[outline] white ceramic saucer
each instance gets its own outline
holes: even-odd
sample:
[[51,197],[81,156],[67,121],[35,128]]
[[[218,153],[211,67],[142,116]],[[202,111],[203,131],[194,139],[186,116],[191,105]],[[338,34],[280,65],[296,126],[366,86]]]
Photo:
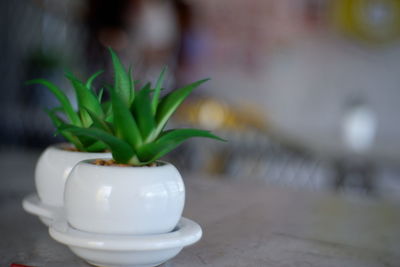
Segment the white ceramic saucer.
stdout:
[[124,235],[96,234],[88,232],[80,231],[70,226],[64,218],[60,217],[50,226],[49,231],[51,237],[57,241],[66,245],[78,256],[82,258],[91,264],[98,266],[117,267],[147,267],[159,265],[175,256],[181,251],[184,246],[190,245],[198,241],[202,235],[201,227],[196,223],[186,218],[181,218],[176,228],[170,233],[151,235]]
[[40,199],[36,193],[32,193],[24,198],[22,202],[22,207],[23,205],[24,210],[31,214],[39,216],[40,219],[45,225],[49,226],[55,218],[63,217],[63,212],[62,208],[53,207],[42,203]]

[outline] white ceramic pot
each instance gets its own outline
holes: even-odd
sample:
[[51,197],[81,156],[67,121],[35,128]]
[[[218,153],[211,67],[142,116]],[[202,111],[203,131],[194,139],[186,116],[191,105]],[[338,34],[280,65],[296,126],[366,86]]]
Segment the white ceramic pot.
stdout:
[[58,144],[47,148],[41,155],[37,163],[35,173],[35,181],[37,192],[42,204],[54,207],[63,207],[65,182],[71,170],[78,162],[83,160],[102,157],[103,158],[110,158],[112,153],[100,153],[80,152],[67,150],[63,149],[72,145],[66,143],[64,144]]
[[77,164],[72,171],[67,181],[65,191],[65,205],[66,217],[69,224],[76,229],[93,233],[106,234],[121,234],[138,235],[167,233],[174,229],[182,215],[185,198],[185,190],[181,176],[176,168],[169,163],[161,162],[159,166],[153,167],[135,167],[101,166],[95,165],[90,161],[86,160]]

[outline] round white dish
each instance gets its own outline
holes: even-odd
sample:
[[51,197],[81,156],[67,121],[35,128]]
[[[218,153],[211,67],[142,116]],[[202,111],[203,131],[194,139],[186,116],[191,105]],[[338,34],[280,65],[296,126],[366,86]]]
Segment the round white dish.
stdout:
[[23,198],[22,205],[25,211],[34,215],[38,216],[41,221],[46,225],[49,226],[55,219],[63,216],[63,209],[48,205],[44,204],[36,193],[33,193]]
[[202,234],[201,227],[196,223],[186,218],[181,218],[175,229],[171,232],[162,234],[146,235],[129,235],[107,234],[99,234],[82,231],[77,230],[69,225],[65,218],[59,217],[49,228],[50,236],[57,241],[68,246],[75,254],[89,263],[97,266],[118,267],[147,267],[159,265],[175,256],[181,251],[183,247],[193,244],[201,238]]

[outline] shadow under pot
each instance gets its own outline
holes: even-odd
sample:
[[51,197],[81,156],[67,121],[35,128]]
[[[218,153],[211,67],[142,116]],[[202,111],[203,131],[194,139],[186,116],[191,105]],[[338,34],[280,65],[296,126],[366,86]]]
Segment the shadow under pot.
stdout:
[[[74,151],[71,144],[65,143],[58,144],[48,147],[41,155],[36,165],[35,174],[35,184],[38,195],[42,205],[47,206],[50,208],[63,208],[64,204],[64,191],[67,178],[74,166],[80,161],[90,159],[102,157],[103,158],[111,158],[111,153],[107,152],[86,152]],[[44,224],[49,225],[51,221],[51,219],[43,217],[40,218]]]
[[165,162],[158,162],[157,166],[148,167],[118,166],[103,166],[95,165],[93,160],[85,160],[77,164],[73,169],[67,181],[65,191],[65,210],[68,223],[77,230],[100,234],[119,234],[142,235],[168,233],[175,228],[182,215],[185,199],[185,190],[183,181],[179,172],[173,165]]

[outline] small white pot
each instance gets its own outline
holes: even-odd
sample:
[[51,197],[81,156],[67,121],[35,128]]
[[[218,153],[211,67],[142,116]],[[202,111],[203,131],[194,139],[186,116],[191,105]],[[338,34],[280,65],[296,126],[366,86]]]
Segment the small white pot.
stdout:
[[83,160],[102,157],[103,158],[111,158],[111,153],[96,153],[72,151],[63,149],[72,145],[66,143],[64,144],[59,144],[48,147],[41,155],[36,165],[35,178],[36,189],[39,197],[43,205],[44,204],[53,207],[63,207],[65,182],[71,170],[78,162]]
[[153,167],[136,167],[102,166],[94,165],[90,159],[77,164],[72,171],[67,181],[65,191],[65,205],[66,217],[69,224],[76,229],[93,233],[106,234],[122,234],[139,235],[167,233],[174,229],[182,215],[185,198],[185,190],[181,176],[176,168],[169,163],[161,162],[159,166]]

